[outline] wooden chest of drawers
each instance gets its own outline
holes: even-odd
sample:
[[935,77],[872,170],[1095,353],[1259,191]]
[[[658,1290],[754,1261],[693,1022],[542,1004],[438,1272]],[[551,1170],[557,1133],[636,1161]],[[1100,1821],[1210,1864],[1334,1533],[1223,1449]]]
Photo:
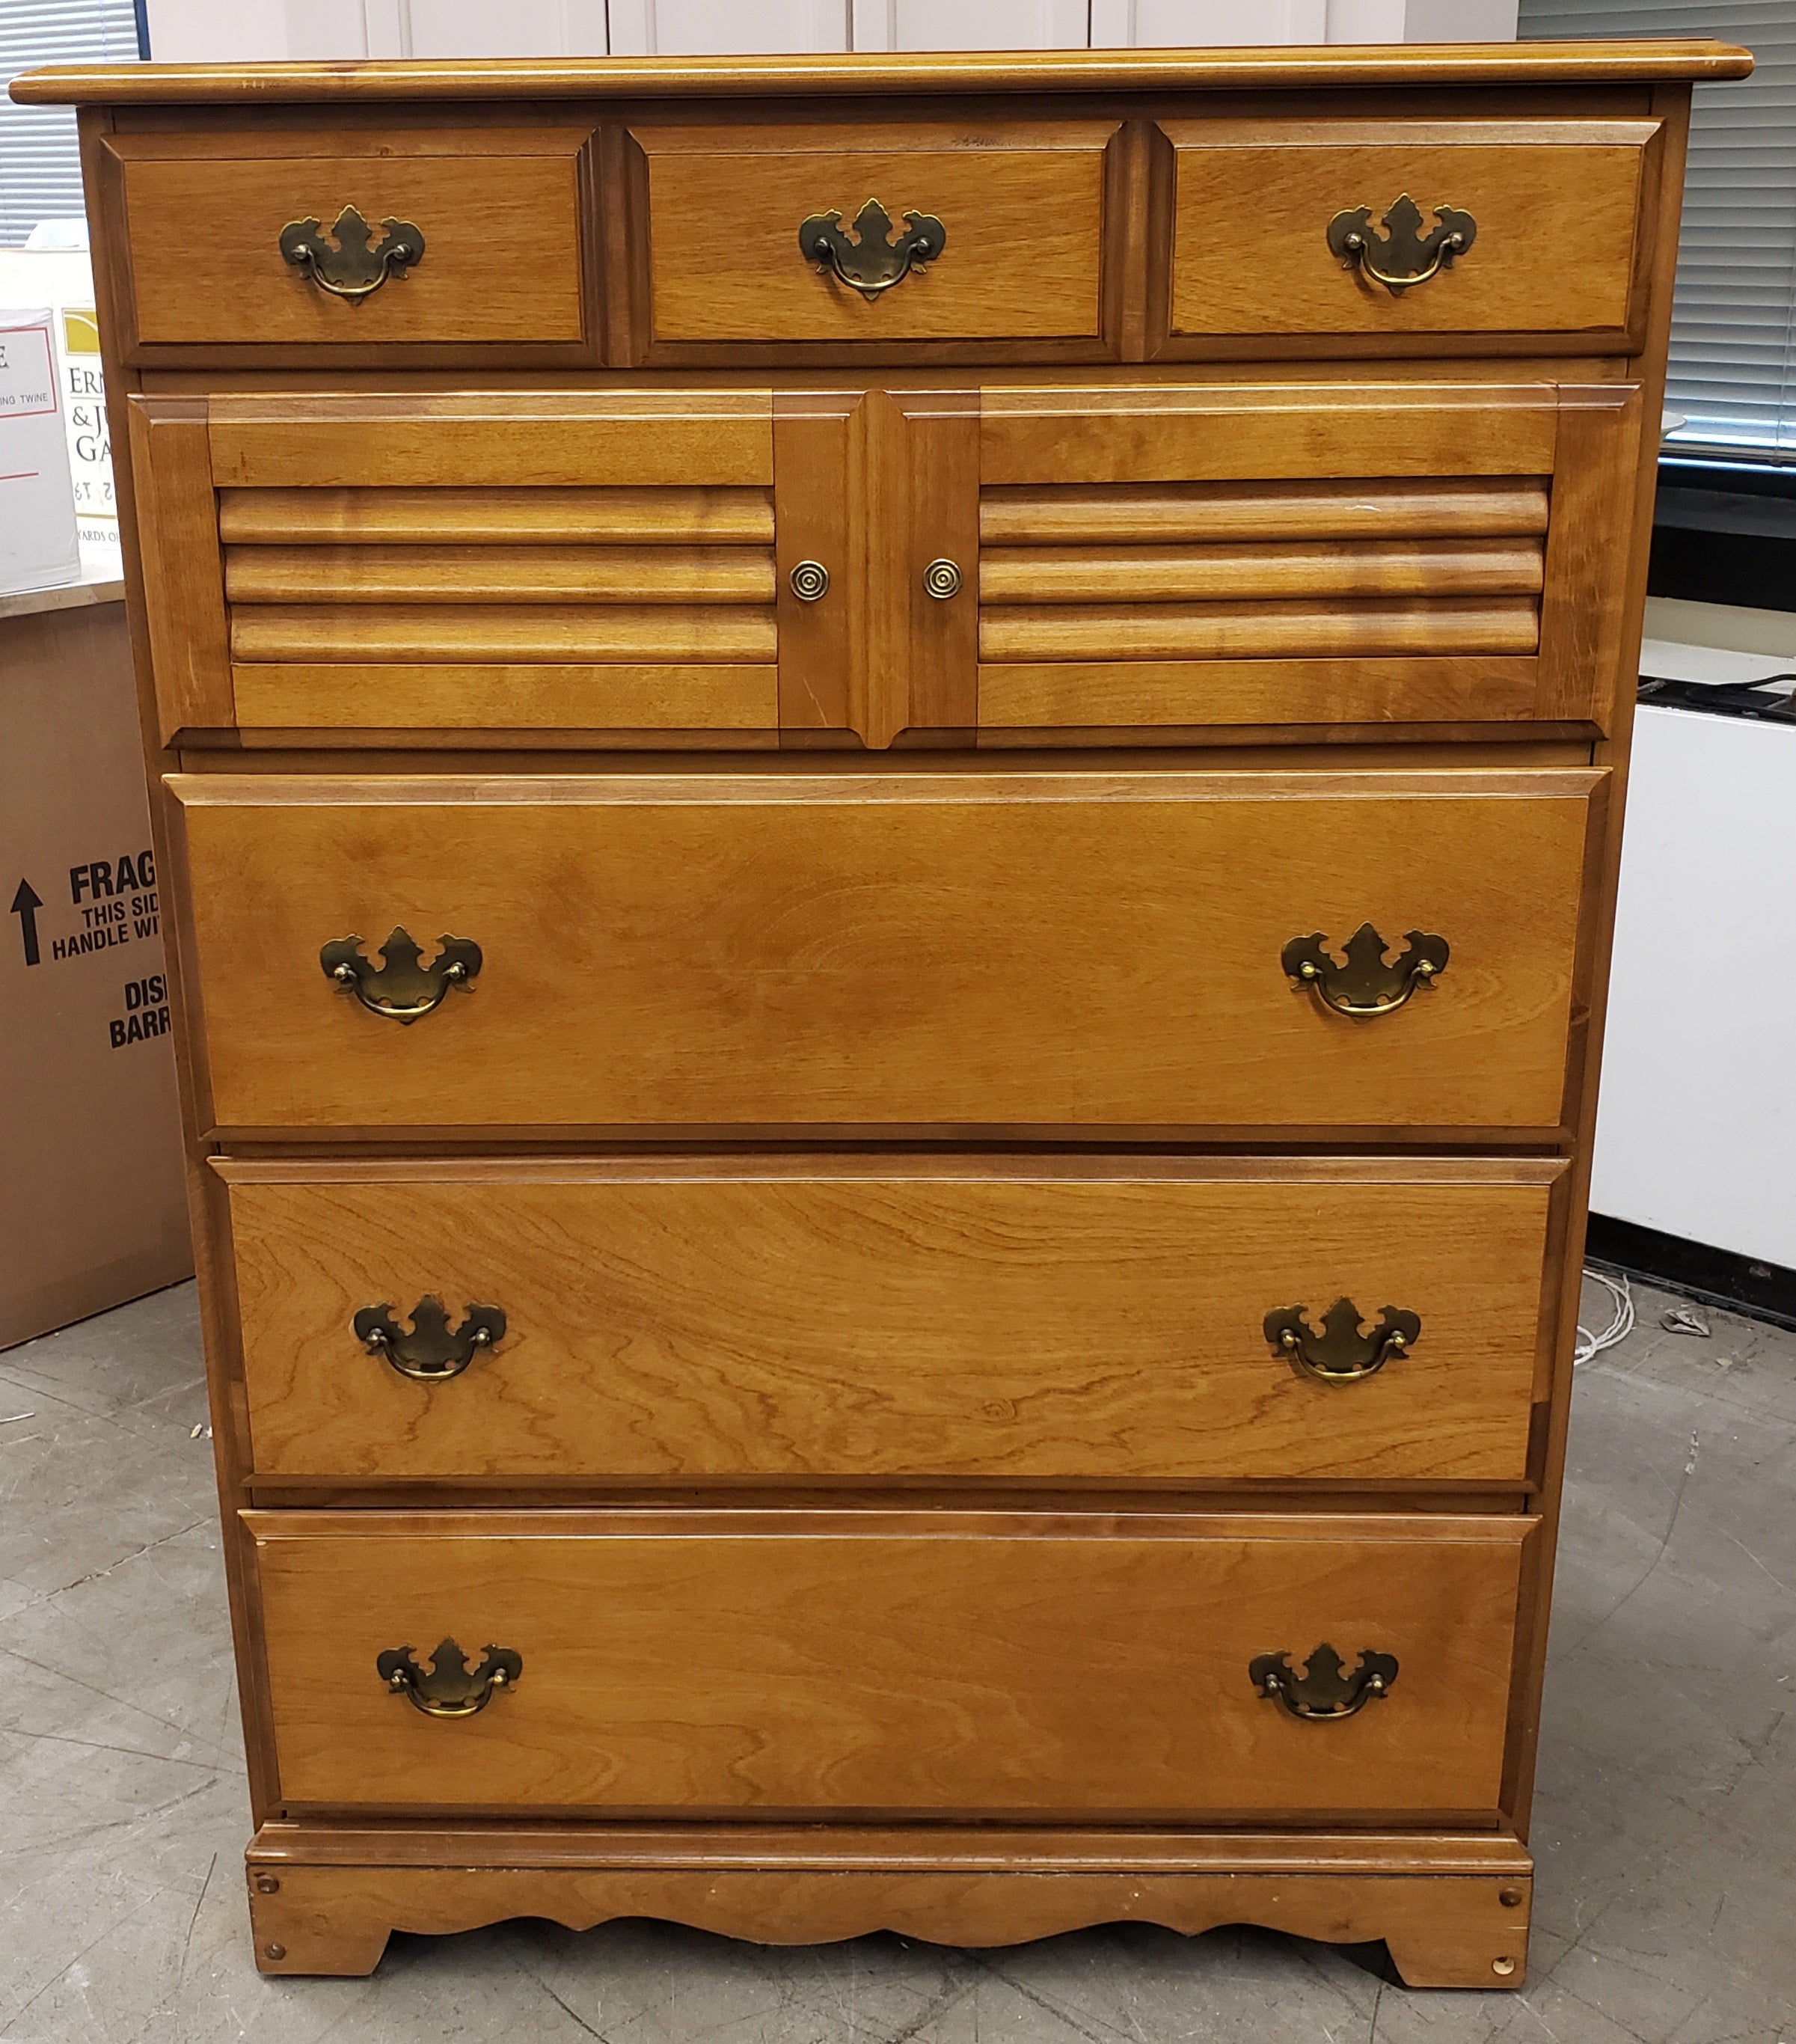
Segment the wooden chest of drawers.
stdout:
[[178,986],[216,1433],[257,1830],[248,1862],[258,1963],[275,1973],[368,1971],[392,1930],[656,1914],[770,1942],[900,1931],[984,1944],[1122,1917],[1385,1942],[1414,1984],[1522,1985],[1533,1871],[1525,1842],[1567,1406],[1602,979],[1690,81],[1741,75],[1741,52],[1686,45],[40,74],[17,96],[80,102]]

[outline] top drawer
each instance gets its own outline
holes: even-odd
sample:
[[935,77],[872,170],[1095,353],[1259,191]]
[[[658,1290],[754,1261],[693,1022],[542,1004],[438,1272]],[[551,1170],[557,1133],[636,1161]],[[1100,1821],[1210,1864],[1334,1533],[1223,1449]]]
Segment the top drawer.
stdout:
[[1640,345],[1637,246],[1645,156],[1660,130],[1656,121],[1216,121],[1165,123],[1176,163],[1169,331],[1179,337],[1556,335],[1598,348]]
[[884,349],[908,341],[1099,340],[1102,326],[1105,174],[1116,121],[1063,121],[1003,126],[913,123],[882,130],[867,126],[634,127],[631,132],[646,168],[650,339],[653,343],[817,342],[870,344]]
[[113,135],[105,143],[122,189],[130,261],[126,345],[309,344],[367,351],[387,344],[582,344],[585,337],[581,199],[588,129],[473,129],[386,133],[370,130],[209,136]]

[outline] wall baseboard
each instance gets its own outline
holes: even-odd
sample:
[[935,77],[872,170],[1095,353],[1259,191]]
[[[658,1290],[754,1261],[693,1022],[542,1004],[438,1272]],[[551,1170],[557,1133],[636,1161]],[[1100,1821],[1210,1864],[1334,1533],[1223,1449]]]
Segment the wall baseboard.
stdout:
[[1587,1260],[1679,1293],[1712,1305],[1796,1331],[1796,1270],[1676,1236],[1635,1224],[1594,1213],[1590,1216],[1586,1253]]

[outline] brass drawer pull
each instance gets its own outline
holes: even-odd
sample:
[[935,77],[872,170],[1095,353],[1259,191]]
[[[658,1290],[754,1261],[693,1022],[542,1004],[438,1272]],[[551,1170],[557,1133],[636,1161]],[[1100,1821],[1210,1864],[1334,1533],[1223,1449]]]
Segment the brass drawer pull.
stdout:
[[381,1652],[377,1658],[377,1671],[392,1692],[405,1694],[420,1712],[439,1718],[464,1718],[480,1712],[498,1689],[515,1685],[521,1673],[521,1657],[511,1649],[488,1645],[480,1666],[470,1670],[466,1654],[453,1639],[446,1638],[431,1656],[431,1669],[428,1673],[419,1666],[410,1645]]
[[318,218],[290,222],[280,231],[279,251],[287,262],[308,272],[320,289],[353,303],[359,303],[387,280],[419,262],[425,252],[424,236],[414,224],[390,217],[381,222],[386,236],[378,247],[371,246],[372,230],[355,206],[345,206],[331,229],[337,245],[334,248],[323,237]]
[[853,240],[844,230],[839,210],[812,216],[804,221],[797,235],[801,254],[870,301],[944,252],[946,230],[939,218],[910,211],[904,214],[906,232],[895,242],[891,239],[894,222],[878,199],[869,198],[853,222]]
[[827,567],[815,561],[807,559],[795,563],[788,578],[793,594],[800,601],[810,603],[820,600],[829,590],[831,578]]
[[1405,933],[1406,950],[1393,962],[1385,962],[1385,941],[1371,924],[1366,922],[1344,943],[1345,962],[1337,962],[1327,950],[1328,939],[1322,932],[1290,940],[1281,952],[1282,968],[1291,978],[1312,989],[1322,1005],[1336,1013],[1353,1017],[1376,1016],[1404,1006],[1418,986],[1431,982],[1448,965],[1451,949],[1445,938],[1415,931]]
[[1368,1333],[1361,1332],[1361,1312],[1350,1299],[1341,1298],[1326,1311],[1319,1335],[1309,1321],[1307,1307],[1299,1305],[1269,1312],[1264,1321],[1265,1337],[1274,1350],[1288,1355],[1307,1374],[1330,1382],[1353,1381],[1376,1374],[1392,1356],[1405,1353],[1419,1337],[1422,1321],[1414,1312],[1386,1305],[1376,1326]]
[[1399,1671],[1396,1657],[1368,1649],[1362,1650],[1357,1666],[1349,1674],[1334,1647],[1324,1642],[1312,1652],[1301,1677],[1293,1671],[1287,1652],[1258,1655],[1249,1663],[1249,1679],[1264,1698],[1278,1700],[1291,1716],[1307,1720],[1335,1720],[1353,1716],[1368,1702],[1387,1694]]
[[1394,297],[1428,281],[1470,249],[1476,236],[1476,222],[1470,213],[1448,206],[1433,209],[1437,227],[1422,235],[1422,213],[1406,192],[1400,195],[1383,217],[1386,235],[1381,239],[1370,230],[1372,208],[1364,206],[1337,213],[1326,230],[1328,246],[1349,270],[1357,267],[1362,275],[1386,287]]
[[320,952],[324,974],[351,992],[368,1012],[409,1024],[436,1009],[452,986],[466,986],[481,970],[483,955],[478,943],[445,935],[438,939],[439,951],[428,966],[422,966],[420,947],[401,925],[393,931],[381,949],[382,965],[378,969],[361,953],[362,939],[354,936],[328,942]]
[[958,565],[950,559],[941,558],[931,562],[923,571],[923,584],[925,593],[932,598],[946,601],[957,594],[962,586],[962,573]]
[[454,1377],[465,1370],[480,1350],[501,1340],[506,1331],[506,1315],[498,1307],[470,1304],[459,1326],[451,1331],[445,1304],[433,1295],[425,1295],[414,1308],[409,1333],[400,1327],[390,1303],[359,1308],[352,1320],[353,1331],[371,1354],[382,1356],[398,1374],[415,1380],[428,1381]]

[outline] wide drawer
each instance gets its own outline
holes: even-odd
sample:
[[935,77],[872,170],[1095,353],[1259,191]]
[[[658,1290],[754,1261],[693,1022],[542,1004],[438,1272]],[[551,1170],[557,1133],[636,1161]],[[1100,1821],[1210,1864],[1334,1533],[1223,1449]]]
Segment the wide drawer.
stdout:
[[1587,837],[1602,773],[1563,770],[1484,774],[753,774],[395,779],[170,776],[184,828],[190,958],[203,1013],[209,1123],[217,1128],[363,1131],[543,1127],[1330,1127],[1343,1129],[1557,1127],[1562,1108]]
[[[1522,1481],[1540,1346],[1548,1208],[1563,1162],[837,1158],[486,1163],[224,1161],[255,1470],[262,1476],[1115,1478]],[[1322,1316],[1345,1299],[1359,1324],[1326,1339]]]
[[129,259],[127,344],[305,344],[364,351],[386,344],[459,343],[579,344],[589,332],[581,203],[589,129],[480,127],[456,130],[297,130],[236,136],[115,135],[102,144],[122,186]]
[[[785,1513],[436,1515],[250,1512],[282,1804],[290,1806],[708,1814],[1002,1813],[1184,1818],[1409,1812],[1476,1818],[1498,1807],[1520,1560],[1535,1521],[1522,1517],[1219,1517]],[[1331,1694],[1312,1656],[1334,1648],[1353,1677],[1384,1671],[1386,1691],[1333,1721],[1300,1721],[1265,1685],[1264,1656],[1283,1654],[1314,1705]],[[427,1684],[433,1654],[453,1677],[459,1654],[485,1666],[489,1648],[517,1658],[478,1713],[435,1718],[409,1688],[403,1648]]]
[[[882,345],[920,340],[1098,339],[1102,325],[1105,164],[1115,121],[1065,121],[1036,123],[724,128],[636,125],[631,133],[646,167],[650,334],[656,343],[830,342]],[[819,260],[801,244],[800,229],[813,220],[835,253]],[[862,236],[883,239],[888,253],[876,263]]]
[[1660,132],[1657,121],[1417,121],[1322,120],[1305,123],[1238,120],[1165,123],[1175,157],[1175,209],[1169,325],[1174,336],[1556,333],[1592,345],[1637,345],[1636,248],[1643,163]]

